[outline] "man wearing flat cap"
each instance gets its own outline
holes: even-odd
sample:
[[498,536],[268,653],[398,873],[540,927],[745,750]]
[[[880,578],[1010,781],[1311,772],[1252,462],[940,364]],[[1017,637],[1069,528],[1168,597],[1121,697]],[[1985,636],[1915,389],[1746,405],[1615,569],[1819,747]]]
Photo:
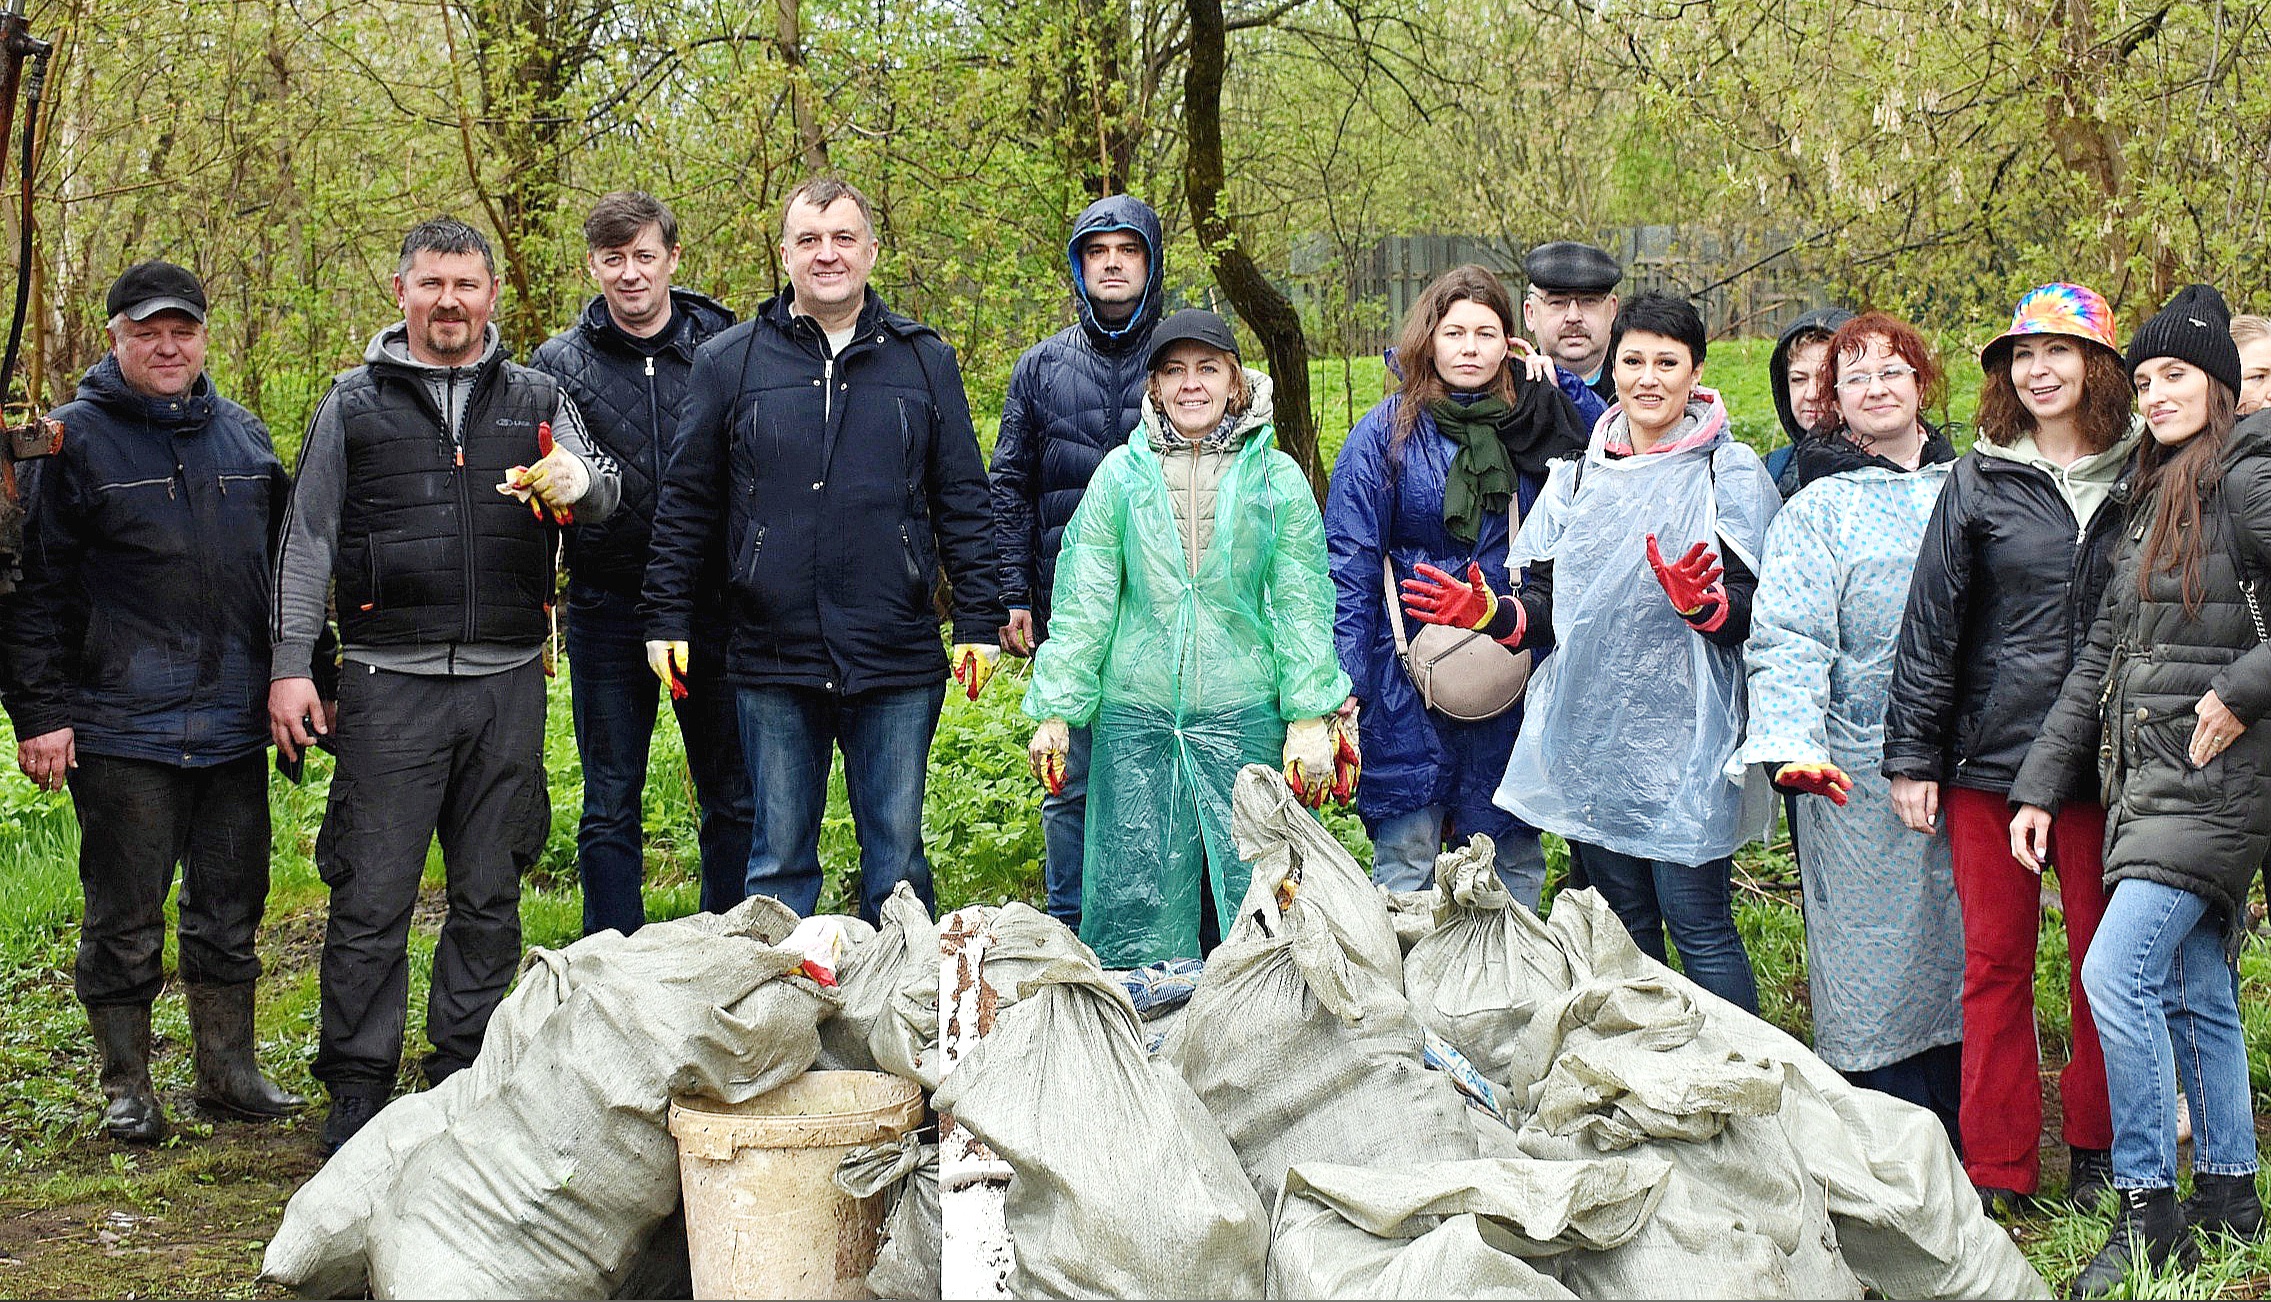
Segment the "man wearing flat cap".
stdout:
[[266,769],[271,553],[290,487],[262,421],[219,395],[205,373],[207,297],[198,279],[184,268],[153,260],[121,274],[107,297],[111,350],[81,380],[76,399],[50,413],[65,429],[61,453],[39,465],[26,526],[23,582],[0,621],[11,670],[4,694],[24,772],[46,792],[68,787],[82,830],[79,866],[85,902],[74,980],[100,1049],[105,1129],[115,1139],[154,1144],[167,1127],[150,1075],[151,1007],[163,984],[164,904],[179,864],[179,966],[192,1032],[198,1102],[244,1118],[281,1117],[302,1105],[262,1075],[254,1060],[255,935],[268,893],[270,832]]
[[1615,289],[1622,279],[1622,268],[1606,251],[1574,241],[1557,241],[1536,246],[1523,260],[1523,271],[1530,284],[1523,306],[1524,325],[1539,348],[1550,354],[1561,367],[1577,375],[1608,405],[1617,402],[1612,373],[1606,364],[1611,325],[1620,305]]

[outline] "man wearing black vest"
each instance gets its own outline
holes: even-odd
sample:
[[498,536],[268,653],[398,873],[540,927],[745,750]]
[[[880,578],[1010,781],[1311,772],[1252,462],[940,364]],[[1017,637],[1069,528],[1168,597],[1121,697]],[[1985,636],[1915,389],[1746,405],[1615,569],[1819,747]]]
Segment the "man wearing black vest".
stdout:
[[[704,295],[671,284],[680,256],[677,221],[665,204],[639,191],[604,194],[586,218],[587,268],[602,291],[586,304],[576,323],[536,348],[529,365],[557,377],[587,422],[588,433],[621,470],[621,502],[604,524],[576,524],[566,535],[568,582],[565,636],[583,790],[577,861],[583,892],[583,932],[635,932],[644,921],[642,796],[658,711],[659,686],[647,667],[638,599],[648,557],[656,487],[668,458],[697,348],[735,322],[734,314]],[[752,862],[754,802],[740,737],[735,695],[724,674],[723,552],[712,556],[697,609],[687,690],[672,701],[700,811],[700,910],[721,913],[745,899]]]
[[[423,1068],[431,1084],[468,1065],[520,959],[519,876],[541,850],[550,826],[542,751],[546,700],[542,665],[560,521],[598,522],[614,508],[620,487],[612,460],[590,448],[575,407],[551,377],[509,362],[491,322],[499,291],[488,241],[462,222],[438,217],[410,231],[392,282],[405,319],[381,332],[320,403],[304,442],[278,563],[269,726],[287,759],[325,736],[338,758],[315,860],[332,893],[321,970],[321,1041],[312,1072],[333,1098],[323,1143],[334,1152],[383,1105],[397,1073],[407,1012],[407,937],[429,842],[438,835],[446,864],[448,909],[434,957]],[[334,583],[345,662],[334,718],[310,681],[311,660]]]

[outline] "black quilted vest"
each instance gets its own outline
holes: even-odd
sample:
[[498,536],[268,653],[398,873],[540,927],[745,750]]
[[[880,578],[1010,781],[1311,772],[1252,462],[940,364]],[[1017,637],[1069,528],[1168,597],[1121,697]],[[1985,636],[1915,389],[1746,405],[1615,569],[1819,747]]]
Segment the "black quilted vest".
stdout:
[[556,530],[537,521],[526,505],[495,490],[511,467],[537,461],[537,426],[554,416],[558,387],[552,377],[508,363],[500,353],[481,363],[462,421],[462,445],[456,445],[424,379],[406,368],[374,362],[340,381],[336,396],[345,432],[347,498],[342,508],[336,568],[337,603],[343,642],[365,646],[485,643],[535,645],[548,634],[547,605],[553,597]]

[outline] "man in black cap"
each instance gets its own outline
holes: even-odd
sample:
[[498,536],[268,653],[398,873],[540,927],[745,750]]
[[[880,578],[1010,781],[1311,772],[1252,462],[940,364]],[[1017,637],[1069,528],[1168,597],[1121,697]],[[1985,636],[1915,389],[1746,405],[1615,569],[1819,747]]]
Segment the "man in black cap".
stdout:
[[1571,241],[1557,241],[1536,246],[1524,259],[1523,270],[1531,285],[1523,303],[1524,326],[1540,349],[1550,354],[1561,367],[1577,375],[1608,404],[1617,402],[1611,367],[1606,365],[1611,326],[1620,305],[1615,289],[1622,279],[1622,267],[1603,249]]
[[69,788],[82,831],[79,866],[85,902],[74,982],[101,1051],[106,1130],[115,1139],[154,1144],[167,1127],[149,1072],[152,1003],[163,985],[164,902],[180,864],[179,961],[192,1032],[198,1101],[249,1119],[285,1116],[303,1103],[262,1076],[254,1060],[255,935],[268,893],[270,829],[265,772],[270,553],[290,488],[263,423],[217,393],[205,374],[207,298],[197,278],[181,267],[153,260],[121,274],[107,297],[111,350],[81,381],[76,399],[51,413],[67,432],[60,455],[40,465],[26,527],[23,583],[0,622],[11,672],[5,693],[23,771],[45,791]]

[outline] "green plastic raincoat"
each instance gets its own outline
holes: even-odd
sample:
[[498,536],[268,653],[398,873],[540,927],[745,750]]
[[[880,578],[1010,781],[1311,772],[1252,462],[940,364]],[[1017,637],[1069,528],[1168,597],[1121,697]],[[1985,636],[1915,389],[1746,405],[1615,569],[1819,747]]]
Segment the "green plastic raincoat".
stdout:
[[[1279,767],[1287,723],[1335,711],[1351,690],[1333,648],[1334,591],[1328,576],[1321,516],[1308,482],[1292,459],[1274,448],[1267,376],[1247,371],[1256,399],[1235,429],[1230,457],[1209,497],[1194,472],[1175,490],[1149,432],[1165,422],[1147,399],[1143,424],[1101,463],[1068,527],[1055,578],[1049,635],[1038,650],[1023,710],[1038,721],[1054,717],[1091,729],[1081,935],[1108,968],[1200,954],[1201,890],[1210,890],[1218,924],[1226,931],[1249,877],[1231,838],[1230,797],[1235,775],[1248,762]],[[1179,511],[1171,492],[1189,493]]]

